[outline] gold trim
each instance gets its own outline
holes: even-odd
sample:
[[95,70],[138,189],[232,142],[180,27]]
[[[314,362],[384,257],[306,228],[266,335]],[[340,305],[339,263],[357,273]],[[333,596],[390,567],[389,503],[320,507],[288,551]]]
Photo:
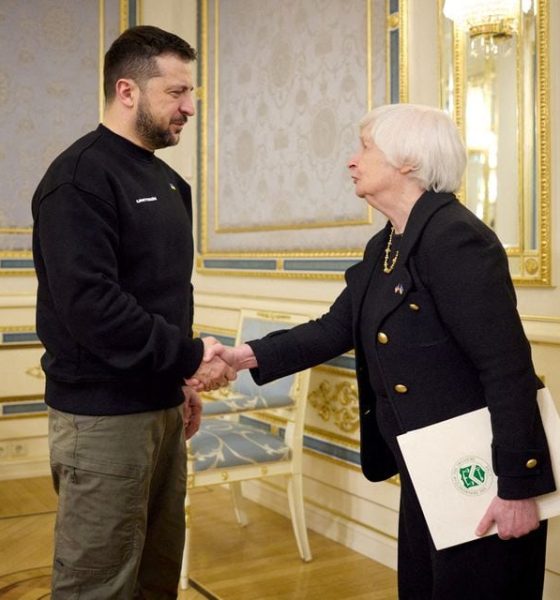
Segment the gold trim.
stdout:
[[13,396],[0,396],[0,403],[12,403],[21,402],[40,401],[44,401],[44,395],[30,394],[29,395]]
[[367,110],[370,111],[373,107],[373,78],[372,74],[373,68],[372,43],[373,15],[372,4],[372,0],[367,0],[366,5],[366,28],[367,50],[366,63],[367,61]]
[[122,33],[128,28],[129,24],[129,4],[128,0],[120,0],[119,13],[120,17],[119,26],[119,31]]
[[219,182],[219,141],[218,137],[219,129],[219,49],[219,2],[216,0],[214,2],[214,90],[213,94],[214,106],[214,163],[214,228],[216,232],[219,225],[219,219],[218,212],[219,206],[218,202]]
[[[209,53],[210,0],[203,0],[200,5],[200,43],[202,56],[200,63],[202,85],[198,94],[201,104],[199,109],[200,121],[200,177],[198,181],[200,204],[200,227],[198,233],[200,254],[197,258],[197,271],[202,274],[217,276],[259,276],[301,279],[341,280],[344,276],[342,272],[321,271],[271,271],[260,269],[246,271],[234,267],[216,269],[204,266],[204,261],[213,259],[270,257],[277,261],[276,265],[279,270],[284,267],[284,258],[296,256],[307,259],[322,257],[337,258],[341,256],[360,259],[363,254],[363,248],[339,250],[313,250],[301,252],[290,252],[280,249],[264,252],[238,251],[217,251],[209,252],[209,199],[208,179],[209,167],[208,144],[208,130],[210,103],[207,93],[210,84],[208,59]],[[374,213],[370,206],[366,217],[344,222],[316,222],[302,227],[294,225],[267,225],[256,227],[219,227],[218,186],[217,182],[219,166],[217,160],[219,140],[215,140],[213,152],[214,168],[213,178],[214,184],[213,202],[214,206],[213,225],[216,233],[278,231],[302,231],[327,227],[364,226],[374,222]],[[401,13],[399,18],[402,25],[399,46],[399,71],[401,99],[406,100],[408,96],[408,49],[407,16],[408,4],[406,0],[401,0]],[[367,48],[367,102],[369,110],[373,101],[373,94],[371,76],[372,62],[372,21],[373,15],[372,0],[366,0],[367,22],[366,26]],[[214,99],[213,114],[216,125],[218,123],[219,103],[218,92],[216,88],[219,77],[219,55],[217,50],[214,55]],[[214,0],[213,32],[216,50],[219,46],[219,11],[218,0]],[[214,137],[219,132],[215,126]]]
[[390,35],[391,29],[389,28],[390,10],[390,0],[385,0],[385,70],[386,74],[385,81],[385,103],[389,103],[391,100],[391,56]]
[[0,334],[7,333],[23,332],[27,333],[31,332],[35,332],[35,326],[31,325],[25,325],[21,326],[0,326]]
[[193,324],[193,331],[198,332],[203,331],[207,331],[212,334],[222,335],[226,335],[235,338],[237,334],[237,330],[233,329],[229,329],[215,326],[207,326],[203,324]]
[[[538,191],[538,196],[536,209],[538,221],[539,242],[537,250],[526,248],[525,222],[526,216],[524,208],[525,191],[523,161],[523,132],[521,111],[518,111],[517,135],[518,151],[518,194],[519,216],[518,220],[519,240],[519,248],[506,248],[506,255],[518,257],[520,261],[520,275],[512,275],[514,283],[519,286],[544,287],[551,287],[551,225],[550,164],[550,96],[548,44],[549,36],[549,0],[536,0],[535,28],[536,32],[535,48],[536,56],[536,87],[535,91],[537,143],[535,149],[536,154],[535,185]],[[465,140],[465,84],[467,35],[452,24],[453,30],[452,41],[454,110],[454,119]],[[517,98],[518,107],[522,107],[522,83],[519,74],[523,67],[520,58],[522,54],[521,44],[518,43],[516,64],[518,73]],[[443,0],[438,0],[440,31],[440,47],[443,42]],[[458,195],[463,204],[465,201],[465,179],[464,177]]]
[[520,315],[521,320],[533,321],[547,323],[555,323],[560,324],[560,316],[536,315]]
[[26,227],[22,227],[8,228],[0,227],[0,234],[6,235],[15,234],[31,234],[33,230],[31,227],[27,228]]
[[39,341],[34,343],[28,342],[23,343],[13,342],[6,342],[0,343],[0,351],[18,350],[37,349],[41,349],[43,345]]
[[303,279],[322,280],[342,280],[344,277],[344,273],[331,273],[323,271],[319,271],[315,273],[304,271],[278,271],[252,270],[217,269],[202,266],[201,258],[197,263],[197,272],[204,275],[209,275],[221,277],[255,277]]
[[277,225],[272,224],[259,226],[245,227],[238,227],[234,226],[228,227],[218,225],[217,188],[215,191],[215,217],[214,232],[219,233],[241,233],[271,231],[305,231],[309,229],[330,228],[365,225],[369,225],[373,223],[373,211],[370,207],[366,208],[368,214],[368,218],[343,221],[317,221],[304,223],[304,226],[297,226],[293,224]]
[[[399,27],[400,22],[399,17],[399,13],[390,13],[387,17],[387,27],[390,29],[398,29]],[[389,1],[387,0],[387,5],[389,5]]]
[[335,366],[327,364],[321,364],[313,368],[314,371],[326,372],[332,375],[342,376],[342,377],[355,379],[355,368],[351,367],[343,367]]
[[[208,246],[208,233],[207,229],[208,215],[208,188],[207,184],[208,176],[208,105],[209,101],[208,97],[207,88],[209,84],[208,77],[208,51],[209,47],[208,32],[208,0],[204,0],[200,2],[201,10],[201,29],[200,34],[201,38],[200,43],[202,50],[202,60],[199,62],[200,66],[202,86],[200,87],[201,93],[199,110],[200,118],[200,129],[199,133],[200,137],[200,180],[197,180],[197,186],[200,196],[200,206],[198,207],[200,211],[200,226],[198,231],[200,248],[203,255],[206,254]],[[197,269],[200,258],[199,256],[197,259]]]
[[355,433],[359,428],[360,423],[359,419],[358,396],[356,384],[346,380],[341,382],[334,383],[328,380],[322,380],[314,389],[309,392],[308,401],[310,405],[316,412],[322,420],[328,423],[332,422],[335,427],[346,433]]
[[400,0],[399,5],[399,98],[401,103],[407,103],[409,98],[408,58],[408,0]]

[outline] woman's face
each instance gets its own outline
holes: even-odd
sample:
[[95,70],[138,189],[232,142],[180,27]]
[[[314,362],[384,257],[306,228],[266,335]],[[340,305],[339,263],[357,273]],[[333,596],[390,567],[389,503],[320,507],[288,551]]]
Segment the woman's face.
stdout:
[[355,185],[355,192],[357,196],[364,198],[375,197],[382,193],[393,189],[396,182],[396,178],[400,174],[398,170],[389,163],[381,150],[372,142],[369,134],[362,131],[360,138],[360,148],[350,159],[348,165],[352,179]]

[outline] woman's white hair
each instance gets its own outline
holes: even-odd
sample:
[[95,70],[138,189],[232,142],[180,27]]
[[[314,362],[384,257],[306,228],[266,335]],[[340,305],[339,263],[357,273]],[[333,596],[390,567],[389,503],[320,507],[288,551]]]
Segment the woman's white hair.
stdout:
[[359,124],[362,135],[369,135],[373,143],[383,152],[390,164],[397,168],[408,166],[414,168],[409,175],[417,180],[424,189],[439,192],[455,192],[460,186],[466,163],[466,151],[457,127],[451,118],[444,111],[428,106],[409,104],[391,104],[378,107],[365,115]]

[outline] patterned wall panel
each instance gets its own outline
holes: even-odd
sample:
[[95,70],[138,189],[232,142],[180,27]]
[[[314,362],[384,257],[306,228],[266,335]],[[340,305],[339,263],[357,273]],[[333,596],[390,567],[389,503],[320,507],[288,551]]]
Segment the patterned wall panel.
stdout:
[[3,0],[0,4],[0,52],[4,58],[0,66],[0,178],[3,183],[0,195],[0,274],[32,268],[31,253],[31,197],[47,166],[60,152],[78,137],[97,126],[102,104],[100,95],[101,67],[104,52],[110,43],[138,12],[137,2],[128,3],[123,0]]
[[199,1],[200,29],[199,33],[201,97],[199,116],[200,269],[294,273],[311,271],[340,272],[358,259],[367,240],[385,221],[356,196],[345,164],[358,145],[358,121],[371,107],[404,97],[406,91],[402,76],[404,2],[381,0],[353,0],[351,8],[345,0],[203,0]]

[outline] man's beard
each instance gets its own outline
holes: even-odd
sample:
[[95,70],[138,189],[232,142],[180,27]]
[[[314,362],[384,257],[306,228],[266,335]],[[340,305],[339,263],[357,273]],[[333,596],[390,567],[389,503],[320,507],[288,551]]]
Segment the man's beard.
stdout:
[[147,102],[142,98],[139,103],[137,116],[135,126],[136,132],[145,145],[153,150],[176,145],[180,139],[177,135],[175,138],[169,128],[162,127],[155,122]]

